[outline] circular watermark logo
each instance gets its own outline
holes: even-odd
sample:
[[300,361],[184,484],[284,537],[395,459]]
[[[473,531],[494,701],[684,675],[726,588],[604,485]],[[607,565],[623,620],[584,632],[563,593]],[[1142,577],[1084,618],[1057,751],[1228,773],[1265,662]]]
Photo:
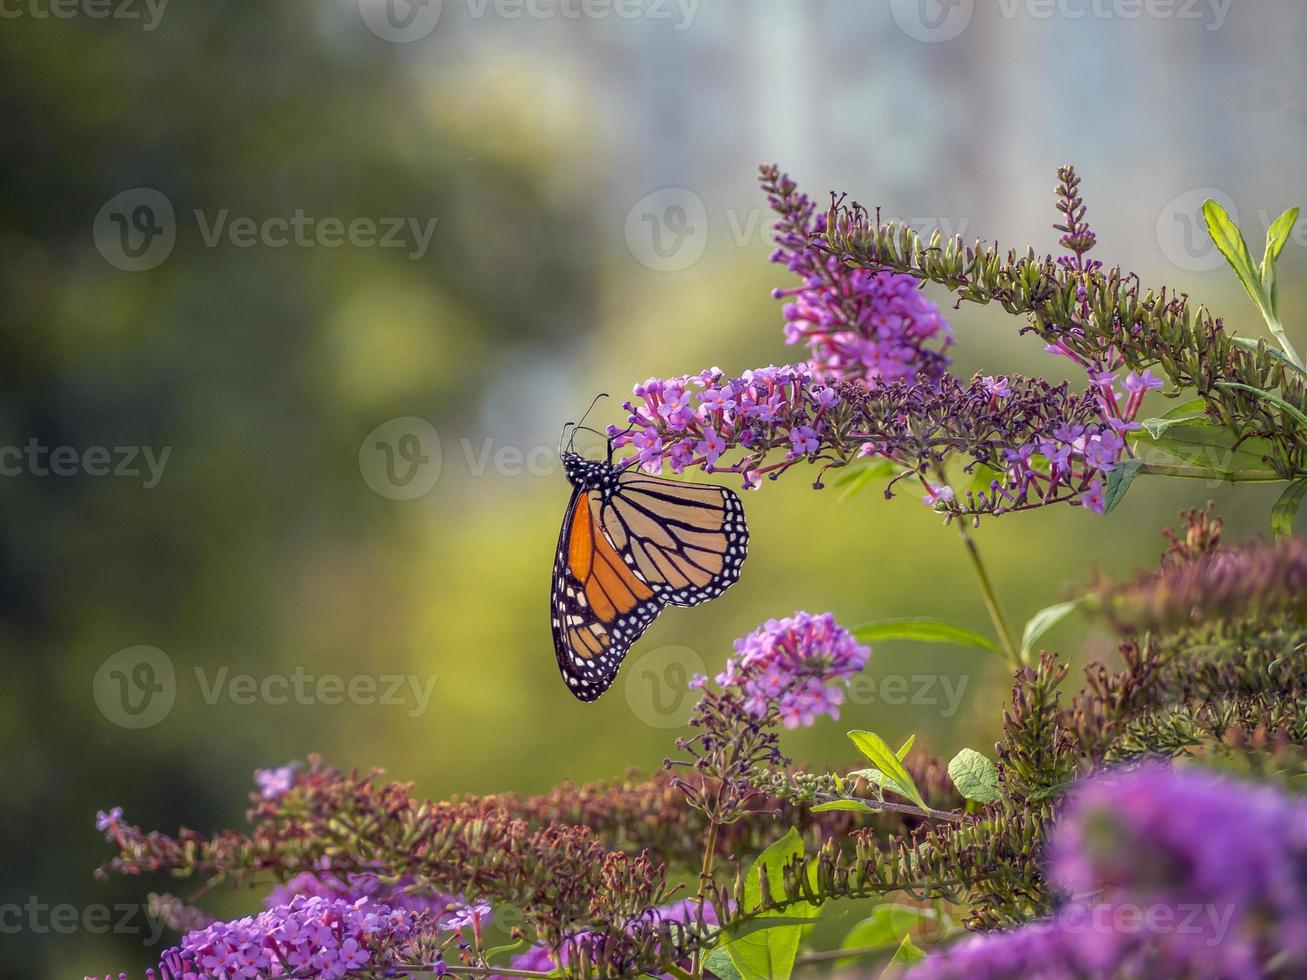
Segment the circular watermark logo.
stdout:
[[901,31],[915,40],[928,43],[939,43],[951,40],[961,35],[970,24],[974,11],[974,0],[891,0],[890,8],[894,21]]
[[655,729],[672,729],[684,727],[689,720],[691,709],[699,695],[688,687],[693,675],[705,673],[703,658],[694,650],[685,646],[669,645],[647,651],[629,661],[624,668],[624,696],[633,714],[644,723]]
[[442,0],[359,0],[359,10],[361,18],[372,33],[386,41],[396,43],[408,43],[426,38],[435,28],[442,13]]
[[680,271],[694,264],[705,253],[708,237],[708,216],[703,200],[690,189],[676,187],[659,190],[645,196],[633,206],[626,217],[624,232],[628,249],[636,260],[652,270],[662,272]]
[[391,500],[409,500],[423,496],[434,487],[440,475],[442,459],[440,438],[434,426],[426,420],[418,417],[399,417],[378,426],[367,435],[360,446],[358,457],[360,471],[367,485],[378,494]]
[[121,192],[106,202],[97,214],[92,229],[95,246],[103,258],[116,268],[131,272],[147,271],[160,265],[172,252],[176,238],[176,220],[173,205],[164,194],[154,188],[140,187]]
[[168,717],[174,705],[176,694],[176,679],[173,664],[164,651],[148,645],[138,645],[118,651],[103,662],[95,674],[92,687],[94,700],[102,714],[113,724],[129,729],[142,729],[155,726]]
[[1236,223],[1240,220],[1232,197],[1217,188],[1200,187],[1187,190],[1168,201],[1157,218],[1156,227],[1157,242],[1164,256],[1178,268],[1193,272],[1209,272],[1219,268],[1226,262],[1208,233],[1202,210],[1204,202],[1209,199],[1215,200],[1225,208]]

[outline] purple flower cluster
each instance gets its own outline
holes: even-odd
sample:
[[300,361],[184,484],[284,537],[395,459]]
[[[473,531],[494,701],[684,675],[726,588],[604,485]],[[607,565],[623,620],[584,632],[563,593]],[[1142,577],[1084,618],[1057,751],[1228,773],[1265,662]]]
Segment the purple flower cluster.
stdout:
[[[424,962],[425,940],[433,934],[433,926],[423,913],[399,910],[362,898],[354,901],[297,895],[286,905],[277,906],[252,917],[217,923],[184,936],[179,946],[164,953],[158,973],[165,980],[259,980],[278,977],[326,978],[392,976],[400,966]],[[443,972],[443,966],[433,961],[427,968]]]
[[483,927],[491,921],[491,909],[487,903],[479,903],[469,906],[455,897],[439,894],[418,888],[416,880],[407,876],[393,882],[385,882],[375,873],[352,873],[343,877],[327,873],[318,874],[305,872],[274,888],[264,899],[265,908],[273,908],[289,904],[298,896],[351,901],[366,899],[375,904],[382,904],[397,911],[416,914],[423,913],[441,928],[452,930],[460,925],[470,925],[472,915],[478,916],[478,925]]
[[[1117,977],[1250,978],[1307,974],[1307,804],[1268,787],[1242,783],[1198,770],[1173,771],[1157,763],[1087,781],[1070,798],[1053,833],[1049,874],[1052,884],[1071,896],[1054,918],[1004,933],[976,937],[921,965],[911,975],[912,980]],[[1283,973],[1274,973],[1264,965],[1274,957]]]
[[282,766],[256,770],[254,776],[256,785],[263,800],[275,800],[289,791],[293,786],[299,770],[299,763],[292,762]]
[[[742,472],[747,487],[757,487],[762,476],[820,451],[828,411],[839,402],[835,388],[813,383],[805,366],[768,367],[746,372],[740,379],[728,379],[715,367],[697,375],[664,379],[650,379],[633,390],[643,404],[624,403],[629,422],[626,429],[608,428],[615,449],[631,446],[635,451],[630,458],[648,472],[659,473],[666,464],[677,474],[690,467],[701,467],[707,472]],[[784,462],[762,467],[763,456],[778,449],[785,451]],[[744,450],[745,456],[732,464],[721,463],[722,455],[734,450]]]
[[823,713],[837,719],[844,694],[838,684],[864,668],[871,650],[859,644],[849,631],[839,626],[831,613],[815,615],[800,610],[791,617],[769,620],[753,632],[735,641],[736,656],[728,659],[723,672],[715,679],[723,689],[734,688],[743,692],[745,711],[759,719],[775,710],[786,727],[810,726]]
[[[684,899],[665,906],[648,910],[629,924],[627,932],[634,933],[641,929],[666,923],[693,929],[706,925],[715,926],[719,922],[715,908],[706,902],[699,917],[699,903],[692,899]],[[513,970],[551,973],[568,964],[572,960],[571,950],[580,950],[595,938],[586,933],[578,933],[557,955],[546,946],[536,945],[513,958],[510,965]],[[659,974],[663,980],[672,980],[668,974]],[[487,980],[507,980],[502,978],[491,977]]]
[[805,343],[811,351],[810,370],[815,379],[832,383],[843,380],[936,382],[948,369],[949,359],[944,352],[953,341],[951,329],[936,305],[921,294],[919,281],[910,276],[853,269],[813,243],[825,230],[826,219],[788,177],[780,176],[764,185],[771,206],[777,214],[774,261],[785,265],[802,279],[801,286],[773,291],[774,298],[793,298],[784,308],[786,343]]
[[[1041,496],[1049,500],[1068,490],[1079,494],[1077,502],[1095,513],[1103,513],[1105,480],[1128,454],[1124,433],[1141,427],[1135,420],[1147,391],[1162,388],[1162,382],[1146,369],[1143,373],[1129,372],[1124,379],[1122,388],[1118,388],[1115,375],[1107,371],[1091,371],[1092,391],[1102,420],[1099,424],[1078,424],[1067,422],[1058,426],[1051,432],[1006,453],[1008,466],[1006,485],[1015,497]],[[993,379],[984,379],[995,384],[995,398],[1007,398],[1006,385]],[[1049,350],[1071,353],[1064,348],[1050,345]]]

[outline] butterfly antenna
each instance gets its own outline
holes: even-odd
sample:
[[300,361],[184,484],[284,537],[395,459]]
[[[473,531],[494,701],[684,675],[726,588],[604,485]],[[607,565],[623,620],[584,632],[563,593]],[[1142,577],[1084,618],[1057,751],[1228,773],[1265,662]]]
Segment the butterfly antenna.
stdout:
[[[582,416],[579,422],[575,423],[571,439],[568,443],[568,449],[570,450],[577,431],[586,427],[582,425],[599,400],[608,397],[607,392],[602,392],[596,395]],[[603,433],[595,433],[607,438]],[[591,429],[587,430],[594,432],[597,430]]]

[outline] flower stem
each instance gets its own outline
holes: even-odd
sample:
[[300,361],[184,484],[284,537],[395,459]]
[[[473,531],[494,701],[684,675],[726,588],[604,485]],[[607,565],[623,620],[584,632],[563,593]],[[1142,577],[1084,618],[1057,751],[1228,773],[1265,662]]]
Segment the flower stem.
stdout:
[[959,518],[954,522],[958,528],[974,572],[991,621],[1007,656],[1015,668],[1025,665],[1026,661],[1009,623],[999,603],[990,578],[980,554],[977,544],[965,525],[965,519]]
[[[696,901],[698,914],[702,915],[703,905],[712,876],[719,827],[717,814],[720,806],[722,788],[718,787],[712,811],[708,814],[709,823],[702,860]],[[703,964],[702,949],[695,951],[691,965],[691,976],[696,980],[703,977]]]

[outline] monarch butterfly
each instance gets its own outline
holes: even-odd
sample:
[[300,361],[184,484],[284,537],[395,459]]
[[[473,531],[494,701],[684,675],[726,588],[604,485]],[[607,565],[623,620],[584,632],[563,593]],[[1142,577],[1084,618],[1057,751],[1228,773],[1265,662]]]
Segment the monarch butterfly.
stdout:
[[608,461],[591,461],[568,449],[560,453],[564,471],[573,488],[560,533],[552,576],[551,619],[556,658],[563,678],[574,696],[585,702],[594,701],[609,688],[626,653],[666,605],[693,606],[720,595],[737,580],[747,552],[748,532],[739,495],[724,487],[684,483],[657,477],[612,462],[612,441],[608,442]]

